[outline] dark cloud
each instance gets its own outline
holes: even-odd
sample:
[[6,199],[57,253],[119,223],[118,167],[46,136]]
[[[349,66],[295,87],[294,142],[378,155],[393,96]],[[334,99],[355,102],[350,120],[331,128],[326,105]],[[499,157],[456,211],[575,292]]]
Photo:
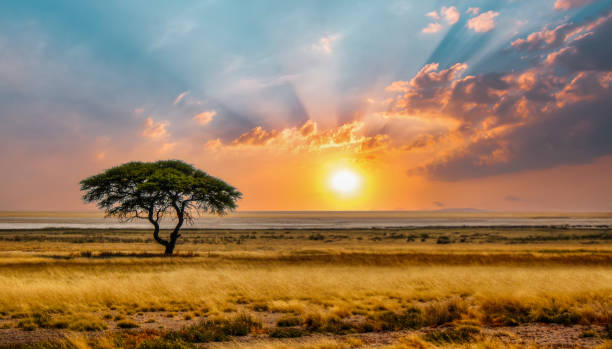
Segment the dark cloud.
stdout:
[[504,198],[506,201],[517,202],[515,201],[520,201],[520,198],[517,197],[512,195],[508,195]]
[[[612,108],[612,44],[612,16],[605,15],[579,27],[579,36],[568,39],[568,33],[552,35],[547,46],[563,47],[547,55],[539,65],[522,72],[480,74],[462,77],[443,71],[438,72],[430,66],[423,69],[406,87],[404,98],[397,103],[399,109],[412,112],[426,108],[430,114],[454,118],[461,123],[453,134],[464,139],[464,143],[456,147],[455,151],[433,161],[410,173],[423,173],[435,179],[452,181],[515,172],[524,170],[549,168],[564,164],[579,164],[591,162],[597,158],[612,153],[612,119],[609,112]],[[425,85],[435,91],[428,96],[419,92]],[[425,97],[426,105],[414,97]],[[542,49],[544,44],[533,44]],[[422,77],[433,74],[434,78]],[[441,75],[444,79],[434,79]]]

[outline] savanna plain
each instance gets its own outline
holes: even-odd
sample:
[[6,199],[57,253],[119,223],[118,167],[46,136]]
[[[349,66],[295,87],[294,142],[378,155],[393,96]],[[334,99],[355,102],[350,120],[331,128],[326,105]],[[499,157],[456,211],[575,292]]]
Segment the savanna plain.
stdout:
[[174,257],[161,257],[149,230],[77,229],[0,230],[0,348],[341,348],[433,348],[612,347],[612,244],[612,231],[607,227],[576,228],[562,227],[484,227],[364,229],[184,230]]

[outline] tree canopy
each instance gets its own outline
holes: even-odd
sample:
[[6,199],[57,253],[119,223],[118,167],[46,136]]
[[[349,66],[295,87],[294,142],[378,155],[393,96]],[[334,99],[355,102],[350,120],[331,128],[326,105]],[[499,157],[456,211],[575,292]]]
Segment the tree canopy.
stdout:
[[[154,240],[166,247],[165,254],[172,254],[177,240],[180,236],[179,231],[184,222],[192,222],[194,215],[205,213],[222,215],[236,208],[236,201],[243,196],[236,188],[180,160],[166,160],[154,162],[129,162],[80,181],[81,189],[84,193],[83,198],[85,202],[97,202],[98,207],[104,210],[107,216],[116,217],[123,221],[130,221],[136,219],[147,219],[154,227]],[[160,238],[159,233],[159,224],[164,217],[169,215],[177,218],[177,224],[168,239]]]

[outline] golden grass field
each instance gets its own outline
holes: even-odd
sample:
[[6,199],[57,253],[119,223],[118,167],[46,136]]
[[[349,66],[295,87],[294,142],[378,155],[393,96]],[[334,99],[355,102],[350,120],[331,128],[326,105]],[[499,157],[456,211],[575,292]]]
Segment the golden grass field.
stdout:
[[476,348],[569,346],[584,347],[610,347],[612,299],[612,258],[611,231],[601,229],[533,228],[433,228],[417,229],[304,230],[186,230],[175,257],[159,257],[160,248],[146,230],[95,230],[61,229],[0,231],[0,346],[35,348],[189,348],[195,346],[261,348],[353,348],[472,347]]

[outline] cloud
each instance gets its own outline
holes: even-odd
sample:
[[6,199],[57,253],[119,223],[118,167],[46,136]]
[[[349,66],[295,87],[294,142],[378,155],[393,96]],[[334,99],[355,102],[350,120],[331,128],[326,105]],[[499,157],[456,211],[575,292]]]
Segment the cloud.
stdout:
[[566,10],[573,9],[575,8],[585,6],[597,0],[557,0],[554,5],[554,8],[558,10]]
[[443,207],[446,205],[442,202],[438,201],[433,201],[433,204],[438,207]]
[[459,21],[460,17],[460,13],[459,12],[454,5],[450,7],[442,7],[442,8],[440,12],[441,15],[446,21],[449,25],[452,25]]
[[176,105],[187,95],[191,92],[189,91],[185,91],[181,93],[175,99],[173,104]]
[[424,28],[423,27],[422,32],[426,34],[431,34],[439,32],[442,28],[442,26],[441,24],[432,22],[427,25],[428,26]]
[[232,145],[264,145],[275,137],[280,133],[275,130],[268,131],[264,130],[261,126],[257,126],[251,130],[241,135],[236,139],[232,141]]
[[553,29],[544,29],[540,31],[529,34],[525,39],[520,38],[512,42],[511,45],[519,50],[538,50],[556,48],[561,46],[565,41],[567,36],[575,30],[575,26],[570,23],[564,23]]
[[206,125],[210,123],[213,119],[216,114],[216,110],[210,110],[212,111],[207,111],[197,114],[192,118],[196,121],[201,125]]
[[470,14],[477,15],[480,13],[480,8],[476,7],[470,7],[470,9],[469,7],[467,11],[466,9],[466,14]]
[[[438,21],[442,19],[449,25],[452,25],[458,22],[460,18],[460,14],[455,6],[447,7],[443,6],[438,13],[436,10],[426,13],[426,16]],[[431,34],[439,32],[443,27],[441,23],[437,22],[430,22],[426,27],[422,29],[422,32],[426,34]]]
[[475,31],[476,32],[481,33],[490,31],[495,28],[496,22],[495,24],[495,19],[500,13],[492,11],[488,11],[479,15],[468,20],[467,27]]
[[559,25],[553,29],[544,28],[541,30],[530,34],[525,38],[520,38],[512,42],[511,45],[521,51],[525,50],[530,51],[538,51],[556,49],[565,46],[579,40],[587,39],[589,36],[594,34],[594,30],[598,30],[599,35],[608,35],[597,29],[598,27],[607,25],[612,17],[612,12],[596,19],[588,21],[582,24],[566,23]]
[[612,13],[579,27],[582,34],[572,40],[569,45],[549,54],[546,58],[546,62],[551,65],[557,66],[561,66],[572,71],[591,70],[612,70],[612,45],[608,45],[612,38]]
[[426,16],[431,18],[435,20],[439,20],[440,18],[440,16],[436,10],[426,13]]
[[294,151],[319,151],[327,149],[341,149],[359,152],[369,152],[389,147],[390,139],[388,135],[381,134],[377,134],[370,136],[365,135],[363,131],[364,123],[359,121],[354,121],[323,130],[319,128],[316,122],[312,120],[308,120],[303,125],[277,130],[267,130],[260,126],[254,128],[249,131],[242,134],[231,142],[231,146],[267,146],[277,149],[284,149]]
[[312,47],[315,51],[322,52],[327,54],[331,54],[335,46],[336,42],[340,39],[340,35],[338,34],[332,34],[334,35],[329,34],[331,35],[326,35],[321,38],[320,38],[318,42],[312,45]]
[[439,63],[431,63],[426,65],[409,81],[396,81],[387,87],[387,91],[391,91],[404,92],[404,96],[397,101],[396,106],[409,113],[415,113],[426,110],[430,108],[438,108],[448,100],[448,91],[447,87],[450,82],[457,79],[467,69],[467,65],[463,63],[458,63],[446,69],[439,70]]
[[520,201],[520,198],[517,197],[512,195],[509,195],[505,196],[504,200],[512,202]]
[[141,135],[144,137],[151,139],[159,139],[164,137],[168,135],[166,128],[170,125],[170,121],[165,121],[155,122],[150,118],[146,118]]
[[402,149],[409,152],[429,151],[432,159],[408,170],[410,174],[421,174],[440,180],[459,180],[534,169],[548,168],[566,164],[583,164],[612,153],[612,121],[608,111],[612,109],[612,50],[607,44],[612,38],[612,16],[606,15],[566,30],[567,26],[562,25],[550,30],[546,29],[514,45],[522,50],[554,51],[548,54],[539,54],[540,60],[526,70],[501,73],[486,73],[463,76],[467,66],[461,62],[442,70],[436,62],[426,65],[409,81],[396,81],[386,90],[401,93],[390,108],[393,113],[415,115],[424,118],[454,120],[456,126],[441,134],[426,133],[406,142]]

